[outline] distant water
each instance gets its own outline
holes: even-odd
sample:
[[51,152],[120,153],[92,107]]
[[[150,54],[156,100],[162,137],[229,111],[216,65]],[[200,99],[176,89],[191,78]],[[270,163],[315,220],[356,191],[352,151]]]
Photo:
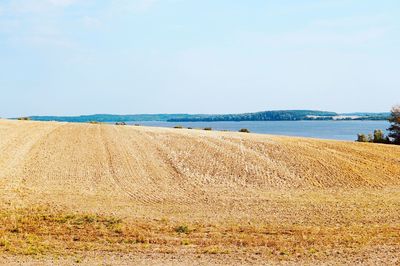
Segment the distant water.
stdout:
[[199,128],[210,127],[214,130],[222,130],[237,131],[242,128],[246,128],[255,133],[292,136],[308,137],[326,139],[345,140],[354,141],[356,138],[358,133],[363,133],[367,134],[372,133],[376,129],[380,129],[385,131],[389,127],[389,123],[385,121],[255,121],[233,122],[170,122],[148,121],[142,121],[138,122],[131,122],[128,124],[139,124],[144,126],[167,127],[181,126],[186,127]]

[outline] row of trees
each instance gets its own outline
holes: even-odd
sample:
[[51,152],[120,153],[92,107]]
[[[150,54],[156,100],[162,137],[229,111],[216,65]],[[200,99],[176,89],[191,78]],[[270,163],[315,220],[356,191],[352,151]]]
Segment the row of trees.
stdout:
[[367,134],[369,135],[363,134],[358,134],[357,141],[360,142],[365,142],[382,143],[390,143],[390,140],[388,136],[385,136],[383,131],[381,130],[375,130],[373,134]]
[[393,107],[391,112],[391,116],[389,119],[390,124],[391,122],[391,126],[388,130],[390,131],[389,138],[391,138],[395,144],[400,145],[400,105]]
[[358,134],[357,142],[369,142],[378,143],[395,144],[400,145],[400,105],[399,105],[392,107],[390,119],[388,119],[391,124],[390,128],[388,129],[389,133],[386,137],[383,131],[381,130],[376,130],[375,129],[374,134],[367,134],[369,135],[362,134]]

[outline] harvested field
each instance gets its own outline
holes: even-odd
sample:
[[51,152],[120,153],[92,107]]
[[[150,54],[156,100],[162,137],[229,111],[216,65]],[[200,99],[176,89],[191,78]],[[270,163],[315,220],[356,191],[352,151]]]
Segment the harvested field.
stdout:
[[235,264],[292,263],[330,264],[355,263],[378,264],[400,264],[400,146],[333,141],[228,132],[105,125],[0,120],[0,263],[70,263],[167,264]]

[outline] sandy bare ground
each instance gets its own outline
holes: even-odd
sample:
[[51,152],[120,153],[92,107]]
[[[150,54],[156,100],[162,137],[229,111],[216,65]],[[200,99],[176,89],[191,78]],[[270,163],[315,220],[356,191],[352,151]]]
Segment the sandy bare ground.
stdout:
[[337,263],[398,264],[400,240],[400,148],[396,146],[283,137],[242,133],[87,124],[53,123],[1,120],[0,125],[0,255],[0,262],[51,263],[55,260],[60,263],[97,263],[101,263],[186,264],[190,261],[199,264],[249,264],[278,263],[333,264]]

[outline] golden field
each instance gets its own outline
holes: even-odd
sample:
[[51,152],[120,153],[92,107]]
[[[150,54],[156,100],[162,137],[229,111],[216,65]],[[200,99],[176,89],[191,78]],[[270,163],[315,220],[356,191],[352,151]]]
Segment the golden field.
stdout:
[[392,265],[400,264],[400,147],[395,146],[228,132],[88,124],[0,120],[0,264],[17,264],[149,264],[350,264],[354,263]]

